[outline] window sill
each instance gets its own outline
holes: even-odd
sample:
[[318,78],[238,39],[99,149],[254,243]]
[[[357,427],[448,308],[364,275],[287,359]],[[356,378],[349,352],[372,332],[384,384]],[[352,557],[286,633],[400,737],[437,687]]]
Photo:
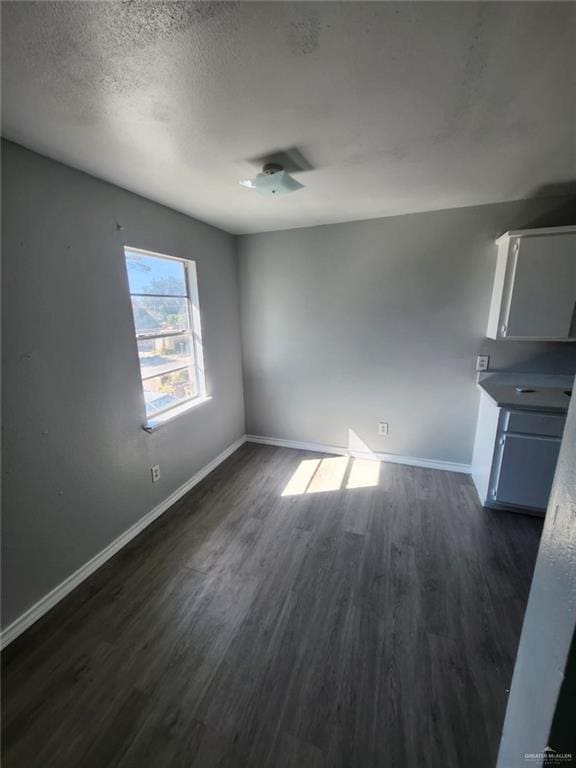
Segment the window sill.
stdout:
[[211,400],[211,396],[205,396],[183,404],[167,412],[149,420],[142,426],[142,429],[149,434],[156,431],[167,424],[171,422],[179,416],[189,412],[190,411]]

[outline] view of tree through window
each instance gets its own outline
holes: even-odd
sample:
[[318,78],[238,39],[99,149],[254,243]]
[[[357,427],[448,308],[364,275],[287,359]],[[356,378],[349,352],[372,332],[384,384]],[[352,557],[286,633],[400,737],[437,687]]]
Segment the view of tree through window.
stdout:
[[125,255],[136,335],[147,418],[152,418],[202,395],[203,382],[199,349],[200,338],[198,329],[194,328],[190,294],[191,278],[195,276],[191,263],[184,260],[152,254],[134,249],[126,248]]

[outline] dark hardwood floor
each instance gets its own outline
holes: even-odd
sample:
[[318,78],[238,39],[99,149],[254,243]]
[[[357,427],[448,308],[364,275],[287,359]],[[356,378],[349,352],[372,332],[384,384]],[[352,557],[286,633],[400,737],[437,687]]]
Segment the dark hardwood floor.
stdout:
[[375,465],[286,449],[246,444],[175,506],[5,651],[3,658],[3,765],[7,768],[385,768],[493,768],[520,629],[541,530],[541,521],[527,516],[481,510],[468,476],[389,464]]

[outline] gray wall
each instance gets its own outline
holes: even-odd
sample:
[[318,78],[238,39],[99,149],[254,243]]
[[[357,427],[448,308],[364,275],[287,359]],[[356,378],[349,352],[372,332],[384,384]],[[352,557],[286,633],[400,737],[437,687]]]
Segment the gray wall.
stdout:
[[[565,677],[576,625],[576,549],[574,545],[574,534],[576,527],[576,401],[572,400],[570,407],[552,491],[550,498],[519,645],[503,730],[497,768],[513,768],[527,764],[524,753],[539,753],[548,745],[559,752],[569,751],[574,743],[574,701],[569,698],[560,701],[560,706],[569,707],[568,711],[559,712],[557,705],[562,685],[567,682],[574,690],[574,679]],[[570,723],[570,730],[551,729],[554,721],[560,718]],[[568,675],[574,675],[573,663]],[[536,766],[542,763],[533,761]]]
[[[470,463],[478,400],[475,378],[475,354],[484,349],[492,355],[492,367],[576,372],[576,344],[493,343],[484,340],[496,255],[493,239],[508,229],[574,223],[572,201],[563,197],[458,209],[334,225],[241,236],[239,250],[245,397],[248,434],[345,446],[351,429],[369,449],[414,457]],[[390,437],[377,436],[378,420],[390,422]]]
[[[12,144],[3,142],[2,201],[4,403],[3,618],[4,627],[123,532],[244,433],[244,421],[234,237]],[[142,431],[144,412],[122,245],[126,244],[197,260],[208,389],[214,399],[149,435]],[[159,463],[163,478],[152,486],[149,467]]]

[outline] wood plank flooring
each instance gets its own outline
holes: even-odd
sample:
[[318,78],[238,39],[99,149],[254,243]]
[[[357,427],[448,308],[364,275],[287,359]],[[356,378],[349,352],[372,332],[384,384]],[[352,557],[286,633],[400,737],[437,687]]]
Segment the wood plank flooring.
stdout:
[[[445,472],[385,464],[374,466],[288,449],[247,444],[3,653],[3,766],[11,768],[493,768],[515,654],[541,530],[541,520],[519,515],[481,510],[469,477]],[[298,494],[281,495],[290,480]]]

